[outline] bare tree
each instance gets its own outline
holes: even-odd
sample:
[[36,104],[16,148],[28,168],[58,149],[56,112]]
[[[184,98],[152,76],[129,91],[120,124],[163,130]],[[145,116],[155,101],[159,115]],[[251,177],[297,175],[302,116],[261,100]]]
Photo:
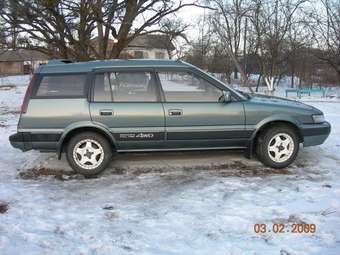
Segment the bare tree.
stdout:
[[[172,59],[175,55],[178,59],[182,57],[183,53],[182,48],[183,50],[183,40],[185,44],[190,42],[189,41],[186,34],[186,31],[189,27],[189,25],[184,23],[182,20],[178,19],[165,19],[161,24],[160,32],[165,34],[166,36],[167,34],[167,41],[163,43],[164,46],[167,51],[169,58]],[[173,53],[173,45],[175,48],[175,53]]]
[[212,54],[209,67],[208,68],[209,71],[213,73],[223,73],[228,84],[231,84],[231,76],[233,71],[235,71],[234,65],[230,58],[226,53],[222,44],[218,43],[217,42],[212,50]]
[[2,22],[0,18],[0,48],[5,48],[7,44],[6,32],[3,25],[2,26]]
[[337,0],[321,0],[321,4],[324,10],[315,11],[317,10],[313,9],[309,16],[314,18],[309,20],[314,22],[309,23],[311,29],[314,34],[314,38],[318,48],[322,50],[316,56],[320,59],[325,62],[331,67],[335,70],[338,75],[340,82],[340,2]]
[[[215,33],[218,35],[219,41],[223,46],[223,48],[232,61],[235,67],[234,75],[235,73],[235,78],[237,78],[237,71],[241,74],[243,85],[247,85],[248,77],[245,70],[240,61],[240,56],[243,48],[243,52],[246,48],[242,46],[242,42],[245,42],[246,38],[244,36],[246,35],[246,31],[244,31],[245,25],[247,14],[250,11],[248,3],[246,0],[234,0],[230,1],[222,0],[212,0],[211,3],[212,7],[217,8],[214,14],[213,23]],[[251,87],[248,88],[252,91]]]
[[[306,38],[312,38],[306,26],[306,21],[295,26],[292,26],[288,33],[286,43],[286,47],[287,47],[286,51],[288,55],[287,58],[287,66],[288,72],[291,78],[291,86],[292,88],[296,85],[295,82],[299,70],[299,66],[301,66],[302,56],[305,52],[305,48],[311,47],[311,40],[306,40]],[[301,81],[301,76],[300,79]]]
[[[191,6],[196,6],[201,7],[196,0],[189,2],[169,0],[65,0],[39,0],[35,1],[27,0],[4,0],[3,7],[0,11],[0,17],[8,24],[15,24],[16,29],[15,33],[24,34],[29,42],[31,47],[49,54],[55,54],[64,58],[73,58],[79,60],[87,60],[93,58],[101,59],[112,58],[118,58],[123,49],[135,38],[138,36],[156,32],[164,32],[159,25],[163,19],[178,11],[184,7]],[[94,36],[98,37],[98,46],[95,47],[92,40]],[[112,44],[108,43],[110,38],[114,38],[116,43]],[[7,36],[12,36],[14,33],[8,29]]]
[[208,69],[209,61],[209,57],[210,57],[214,42],[213,37],[212,28],[211,15],[206,15],[205,13],[197,20],[197,24],[196,26],[198,31],[198,35],[196,39],[191,41],[191,46],[190,51],[186,53],[185,60],[203,69]]
[[297,26],[300,22],[297,13],[306,0],[252,0],[252,5],[253,11],[250,17],[257,39],[257,46],[259,59],[261,67],[261,72],[270,94],[274,93],[275,87],[282,76],[285,65],[284,61],[287,61],[286,44],[288,35],[293,26]]

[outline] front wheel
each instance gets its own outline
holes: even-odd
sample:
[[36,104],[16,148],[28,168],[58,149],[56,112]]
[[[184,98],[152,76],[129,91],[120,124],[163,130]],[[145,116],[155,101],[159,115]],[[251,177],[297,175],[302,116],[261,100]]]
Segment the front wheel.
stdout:
[[76,172],[88,177],[96,175],[103,171],[107,167],[111,160],[112,156],[112,149],[109,143],[106,138],[99,134],[92,132],[85,132],[76,135],[71,138],[67,146],[67,159],[70,165]]
[[297,156],[299,148],[299,138],[294,129],[284,126],[279,126],[277,127],[272,127],[263,132],[260,136],[257,142],[257,154],[261,162],[265,165],[274,168],[284,168],[290,165],[294,161]]

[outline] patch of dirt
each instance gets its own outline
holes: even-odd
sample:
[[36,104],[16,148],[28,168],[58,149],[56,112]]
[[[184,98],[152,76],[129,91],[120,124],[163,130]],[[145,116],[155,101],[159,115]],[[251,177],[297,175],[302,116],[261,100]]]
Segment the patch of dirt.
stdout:
[[106,212],[105,211],[104,216],[107,220],[112,221],[118,218],[119,218],[118,213],[114,212]]
[[101,209],[108,210],[113,210],[114,208],[115,207],[111,205],[107,205],[105,206]]
[[280,169],[260,168],[252,168],[250,169],[243,169],[241,170],[233,169],[233,171],[222,171],[218,173],[219,176],[223,177],[238,176],[236,177],[255,176],[265,176],[273,174],[281,174],[287,175],[294,174],[286,169]]
[[10,84],[6,84],[8,85],[0,85],[0,90],[11,90],[16,88],[16,85]]
[[60,180],[65,181],[75,179],[84,179],[84,176],[68,171],[60,169],[54,169],[42,167],[40,168],[32,168],[19,172],[19,177],[23,179],[38,179],[39,177],[46,176],[52,176]]
[[283,249],[280,250],[280,255],[290,255],[292,254]]
[[273,223],[290,224],[296,223],[299,224],[306,224],[306,222],[302,220],[299,216],[295,215],[291,215],[287,218],[289,219],[283,218],[277,218],[272,220]]
[[307,166],[308,165],[304,162],[296,162],[295,164],[297,168],[303,168]]
[[194,165],[190,166],[186,165],[182,166],[172,166],[168,165],[162,166],[138,167],[118,167],[114,168],[111,172],[113,174],[131,174],[135,176],[139,176],[144,174],[153,173],[168,173],[172,171],[206,171],[211,173],[215,173],[221,177],[238,176],[240,177],[245,176],[261,176],[273,174],[281,174],[288,175],[293,174],[288,168],[280,169],[273,169],[265,167],[261,165],[257,166],[249,165],[246,164],[241,161],[234,161],[229,163],[222,163],[218,164],[214,163],[206,165]]
[[133,248],[129,246],[125,245],[122,245],[121,248],[127,251],[133,251]]
[[5,128],[9,126],[9,125],[2,123],[0,123],[0,128]]
[[[176,171],[183,171],[188,173],[186,174],[196,174],[193,172],[198,172],[207,173],[223,177],[238,176],[236,177],[255,176],[264,176],[272,174],[288,175],[293,174],[288,168],[280,169],[273,169],[265,167],[261,165],[255,166],[246,164],[241,161],[235,161],[228,163],[221,163],[219,164],[215,163],[204,165],[183,165],[185,166],[177,165],[168,165],[146,166],[139,166],[116,167],[111,168],[107,171],[104,171],[103,175],[98,176],[106,176],[111,174],[116,175],[122,175],[139,176],[147,174],[170,174]],[[19,177],[23,179],[38,179],[39,177],[50,176],[62,181],[75,180],[73,179],[80,180],[87,178],[84,176],[68,170],[47,168],[45,167],[41,167],[37,168],[32,168],[20,171],[19,172]]]
[[[133,169],[131,173],[136,176],[139,176],[144,174],[153,173],[163,173],[168,171],[166,170],[171,170],[167,167],[162,168],[154,167],[140,167]],[[127,172],[126,170],[125,172]]]
[[9,204],[5,202],[1,201],[0,202],[0,214],[3,214],[7,212],[9,208]]
[[331,208],[327,208],[327,209],[321,211],[320,213],[322,216],[326,216],[330,214],[336,213],[336,210],[335,210]]

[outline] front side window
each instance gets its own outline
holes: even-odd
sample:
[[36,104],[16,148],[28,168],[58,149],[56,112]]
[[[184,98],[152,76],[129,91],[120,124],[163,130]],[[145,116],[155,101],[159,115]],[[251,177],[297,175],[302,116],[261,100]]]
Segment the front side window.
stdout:
[[156,83],[153,74],[149,72],[110,72],[106,73],[97,74],[95,80],[94,97],[94,101],[102,101],[107,102],[111,101],[116,102],[155,102],[158,100]]
[[85,95],[86,74],[64,74],[62,75],[44,75],[40,83],[38,90],[36,94],[37,96],[46,97],[57,97],[66,96],[75,97],[84,97]]
[[189,72],[179,71],[169,71],[165,72],[160,72],[158,73],[162,88],[164,92],[165,98],[167,102],[218,102],[220,98],[223,94],[222,91],[203,79]]

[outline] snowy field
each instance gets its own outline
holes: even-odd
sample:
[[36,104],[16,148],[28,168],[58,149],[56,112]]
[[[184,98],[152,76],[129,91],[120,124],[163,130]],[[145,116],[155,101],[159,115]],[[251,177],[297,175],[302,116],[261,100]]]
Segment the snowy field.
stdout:
[[[302,149],[295,163],[287,169],[274,171],[264,167],[258,161],[245,159],[242,153],[228,151],[184,153],[120,154],[103,175],[94,179],[85,179],[71,173],[65,159],[58,161],[54,154],[41,154],[37,152],[23,153],[11,147],[7,137],[16,131],[19,110],[25,87],[20,86],[0,91],[0,255],[23,254],[28,255],[51,254],[210,254],[236,255],[240,254],[277,255],[315,254],[326,255],[340,255],[340,101],[316,102],[310,99],[308,103],[320,108],[332,125],[331,135],[323,146]],[[290,225],[297,223],[317,224],[316,234],[282,233],[255,234],[252,226],[257,223],[264,223],[270,226],[275,223]]]
[[0,75],[0,86],[7,85],[25,86],[29,85],[28,84],[30,79],[30,75],[19,75],[17,76],[9,76],[1,77]]

